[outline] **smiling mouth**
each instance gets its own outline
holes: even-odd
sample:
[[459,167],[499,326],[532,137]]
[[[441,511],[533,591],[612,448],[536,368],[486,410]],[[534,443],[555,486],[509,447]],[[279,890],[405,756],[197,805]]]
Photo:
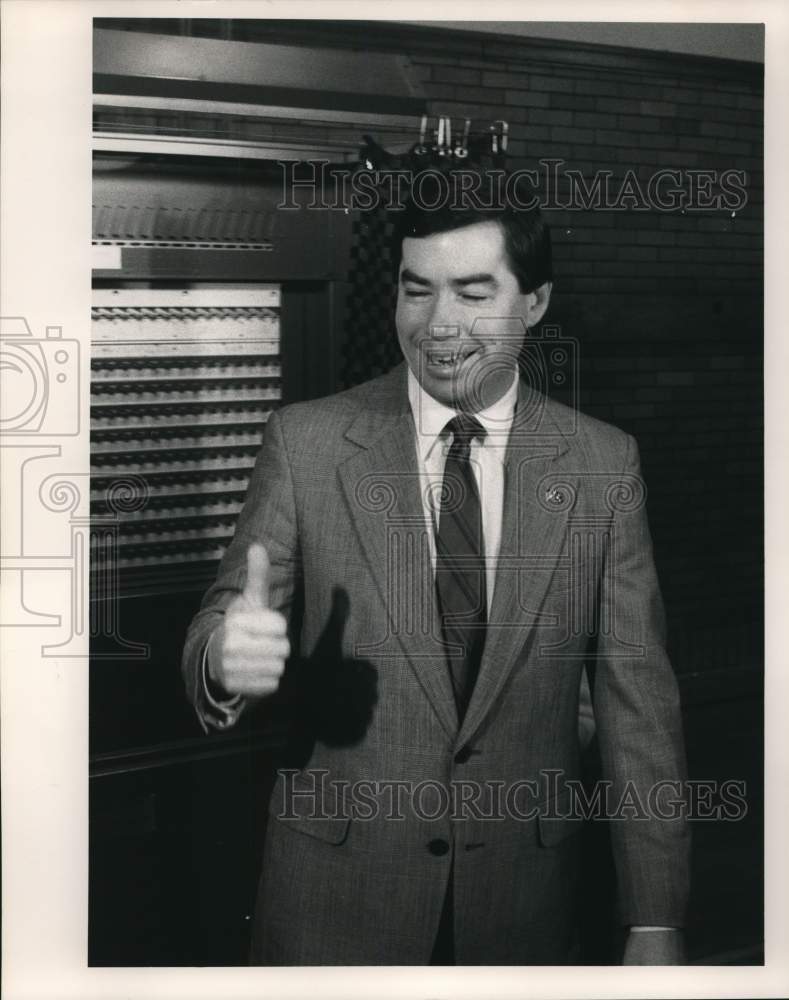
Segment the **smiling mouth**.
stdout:
[[451,349],[442,348],[444,349],[428,349],[426,353],[428,364],[439,368],[450,369],[461,364],[474,355],[477,354],[479,349],[475,348]]

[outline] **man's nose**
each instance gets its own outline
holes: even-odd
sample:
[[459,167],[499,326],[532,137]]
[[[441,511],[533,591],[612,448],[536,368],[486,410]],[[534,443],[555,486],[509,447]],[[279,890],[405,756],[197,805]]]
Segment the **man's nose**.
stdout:
[[451,304],[444,297],[439,296],[435,302],[429,320],[429,332],[432,339],[441,340],[456,339],[462,335],[462,327],[459,317],[453,313]]
[[439,324],[431,323],[429,331],[431,339],[440,341],[447,340],[458,339],[462,333],[459,325],[443,324]]

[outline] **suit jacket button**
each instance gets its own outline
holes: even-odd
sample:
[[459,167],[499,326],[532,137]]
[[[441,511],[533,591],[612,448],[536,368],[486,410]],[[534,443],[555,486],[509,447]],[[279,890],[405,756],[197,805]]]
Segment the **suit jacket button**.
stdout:
[[430,841],[427,846],[430,853],[436,856],[444,856],[450,851],[450,845],[445,839],[437,838]]
[[472,749],[467,743],[456,753],[454,759],[457,764],[464,764],[469,760],[473,753]]

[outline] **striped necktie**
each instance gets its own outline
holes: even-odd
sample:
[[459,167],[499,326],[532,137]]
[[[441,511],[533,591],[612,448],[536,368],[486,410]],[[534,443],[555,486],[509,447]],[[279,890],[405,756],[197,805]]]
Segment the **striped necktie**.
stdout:
[[464,717],[478,672],[484,645],[487,614],[485,555],[480,498],[470,459],[471,444],[474,438],[485,439],[485,430],[475,418],[466,414],[461,414],[448,422],[443,432],[452,434],[453,440],[446,459],[440,503],[438,531],[436,541],[436,590],[454,691],[460,720]]

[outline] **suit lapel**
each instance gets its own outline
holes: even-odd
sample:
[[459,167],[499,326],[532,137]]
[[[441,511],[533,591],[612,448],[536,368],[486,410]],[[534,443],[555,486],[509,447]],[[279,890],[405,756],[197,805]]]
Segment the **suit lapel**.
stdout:
[[381,640],[370,647],[356,649],[355,656],[406,657],[446,731],[454,737],[459,723],[436,608],[434,584],[421,497],[413,420],[408,402],[406,365],[402,365],[376,384],[378,391],[345,434],[362,448],[338,467],[338,475],[353,523],[369,565],[372,581],[379,591],[388,612],[387,628],[382,627]]
[[506,451],[502,531],[497,573],[486,643],[479,674],[460,733],[448,665],[442,641],[421,498],[414,426],[407,395],[407,370],[404,363],[376,383],[376,391],[345,433],[361,449],[338,467],[338,477],[372,577],[389,615],[379,643],[355,650],[355,655],[380,658],[405,656],[448,734],[463,743],[473,735],[504,686],[526,641],[533,636],[540,608],[562,553],[573,492],[572,454],[566,434],[551,418],[541,401],[521,383],[517,412]]
[[521,382],[518,407],[506,453],[502,530],[496,581],[490,613],[485,647],[478,677],[459,736],[459,742],[466,742],[481,723],[505,684],[527,639],[533,635],[540,608],[561,554],[573,492],[568,463],[572,455],[565,435],[540,405],[534,406],[535,398]]

